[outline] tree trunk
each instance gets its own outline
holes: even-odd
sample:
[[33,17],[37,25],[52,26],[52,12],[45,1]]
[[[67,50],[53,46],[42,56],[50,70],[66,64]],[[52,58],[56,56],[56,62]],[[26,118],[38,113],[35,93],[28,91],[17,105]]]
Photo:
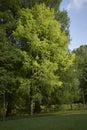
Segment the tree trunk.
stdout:
[[10,116],[12,111],[11,105],[9,101],[8,102],[6,114],[6,117]]
[[35,104],[34,113],[40,113],[41,112],[40,101],[36,101]]
[[86,105],[84,92],[82,89],[82,93],[83,105],[85,112],[86,110]]
[[33,108],[34,110],[33,105],[33,98],[30,102],[30,116],[33,116]]
[[32,86],[31,84],[30,91],[30,103],[29,103],[30,115],[31,117],[33,114],[34,106],[33,95],[33,91]]
[[7,106],[6,117],[11,116],[12,112],[13,104],[13,98],[14,98],[13,94],[9,94],[8,92],[7,97]]
[[5,109],[5,90],[3,93],[3,122],[5,119],[5,114],[6,116]]
[[33,94],[33,86],[34,88],[33,83],[34,71],[34,69],[32,69],[32,80],[30,88],[30,102],[29,106],[30,112],[30,116],[32,116],[34,111],[34,107]]

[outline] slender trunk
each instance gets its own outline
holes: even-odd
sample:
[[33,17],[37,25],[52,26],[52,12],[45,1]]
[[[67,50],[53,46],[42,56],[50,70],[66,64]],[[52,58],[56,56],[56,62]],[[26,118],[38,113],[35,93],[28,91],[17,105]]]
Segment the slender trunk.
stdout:
[[30,110],[30,116],[32,116],[34,111],[34,107],[33,94],[33,86],[34,88],[33,83],[34,71],[34,67],[32,70],[32,80],[30,88],[30,102],[29,106]]
[[3,122],[5,119],[5,113],[6,115],[5,110],[5,91],[4,89],[3,96]]
[[85,111],[86,111],[86,107],[85,98],[84,91],[82,89],[82,93],[83,105]]
[[33,98],[30,102],[30,116],[33,116]]
[[6,113],[5,109],[6,109],[5,103],[6,105],[6,97],[5,92],[6,94],[5,88],[6,90],[6,85],[3,81],[2,83],[3,89],[3,96],[2,94],[3,98],[2,97],[3,101],[3,122],[5,119]]
[[29,103],[30,115],[31,117],[33,114],[33,112],[34,108],[32,107],[34,107],[33,103],[34,105],[33,98],[33,87],[32,89],[33,85],[34,84],[31,84],[30,91],[30,103]]
[[13,101],[14,97],[13,94],[9,94],[8,92],[7,97],[7,106],[6,117],[11,116],[12,112],[13,105]]
[[34,113],[40,113],[41,112],[40,101],[35,101]]
[[9,101],[8,102],[6,114],[6,117],[10,116],[12,111],[11,105]]

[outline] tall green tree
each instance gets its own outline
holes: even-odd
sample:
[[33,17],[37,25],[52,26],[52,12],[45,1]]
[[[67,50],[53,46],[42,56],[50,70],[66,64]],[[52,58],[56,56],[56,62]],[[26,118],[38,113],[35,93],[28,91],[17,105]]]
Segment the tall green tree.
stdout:
[[19,72],[19,67],[20,69],[22,65],[21,61],[20,52],[18,49],[12,48],[3,48],[5,49],[0,49],[0,90],[2,95],[5,94],[6,102],[7,106],[6,104],[7,112],[6,112],[8,116],[9,112],[10,114],[13,106],[12,105],[14,101],[15,100],[11,100],[14,99],[16,96],[17,95],[13,96],[14,93],[15,95],[18,88],[18,81],[19,83],[18,79],[20,75],[18,72]]
[[72,110],[72,104],[79,101],[80,95],[79,91],[79,87],[78,84],[79,86],[77,75],[77,73],[75,69],[75,63],[74,65],[75,59],[75,57],[73,63],[67,70],[66,70],[62,77],[63,82],[63,86],[62,93],[63,91],[62,96],[61,100],[62,99],[61,101],[63,101],[63,103],[68,104],[70,104]]
[[55,90],[53,94],[52,92],[52,102],[53,104],[57,104],[57,103],[61,105],[62,104],[70,104],[72,108],[72,103],[73,103],[79,100],[79,90],[77,76],[77,72],[75,70],[75,54],[73,53],[69,53],[68,56],[69,62],[67,59],[66,62],[67,60],[66,66],[67,66],[66,68],[64,67],[59,68],[58,71],[59,76],[61,81],[62,81],[62,84],[60,88],[56,89]]
[[33,112],[32,107],[33,102],[35,98],[34,99],[35,96],[42,97],[43,97],[43,93],[44,94],[49,96],[54,90],[54,88],[61,86],[62,82],[59,79],[59,75],[56,74],[56,72],[59,68],[64,69],[68,67],[69,65],[70,64],[66,65],[66,64],[69,60],[69,58],[67,54],[66,54],[68,43],[68,39],[64,32],[61,32],[60,24],[54,17],[54,10],[47,7],[44,4],[40,5],[35,5],[35,7],[31,10],[27,8],[28,9],[23,9],[19,11],[19,18],[17,23],[17,27],[15,31],[13,33],[13,37],[15,40],[15,44],[22,50],[26,52],[30,59],[30,65],[29,63],[30,69],[26,75],[30,80],[31,84],[30,91],[30,100],[31,116]]
[[76,55],[76,69],[78,73],[78,75],[79,87],[81,91],[81,96],[82,94],[81,98],[82,96],[82,100],[84,104],[87,103],[87,86],[86,88],[87,84],[87,59],[86,61],[87,57],[87,45],[82,45],[84,46],[81,46],[75,50],[74,51]]
[[[28,88],[31,94],[30,99],[30,101],[35,100],[34,102],[40,101],[42,100],[46,101],[46,97],[50,98],[49,97],[49,96],[54,89],[55,87],[60,86],[62,82],[61,81],[58,74],[60,69],[64,71],[70,64],[69,62],[69,58],[67,54],[68,43],[69,41],[67,35],[66,37],[66,32],[68,25],[69,21],[68,17],[67,12],[62,13],[59,8],[60,6],[61,0],[56,0],[48,1],[50,0],[45,1],[41,0],[36,1],[32,0],[11,0],[7,1],[3,0],[0,0],[0,48],[1,52],[0,54],[3,58],[0,59],[2,62],[0,72],[1,75],[5,74],[4,75],[2,79],[0,79],[0,83],[2,80],[6,83],[8,87],[7,87],[12,98],[13,94],[13,90],[14,88],[15,91],[17,86],[18,93],[15,93],[15,95],[19,93],[19,96],[21,95],[19,91],[23,92],[23,90],[27,90],[27,86],[29,86]],[[49,7],[46,10],[46,7],[40,5],[38,9],[37,8],[36,4],[42,4],[40,3],[45,3],[45,5]],[[14,99],[9,98],[10,105],[8,106],[11,106],[11,102],[14,102]],[[14,69],[9,69],[9,67],[5,68],[7,63],[7,66],[13,66]],[[9,88],[8,81],[12,87],[13,86],[13,89],[10,89]],[[35,86],[33,91],[31,86]],[[18,72],[17,74],[15,68],[16,68]],[[64,20],[62,20],[62,14]],[[9,77],[10,78],[5,78],[5,77]],[[52,8],[54,8],[54,12]],[[26,9],[21,9],[24,8]],[[14,31],[15,33],[12,32]],[[20,58],[20,63],[19,61]],[[69,63],[68,65],[66,64]],[[3,65],[3,70],[2,68]],[[2,91],[2,86],[1,89]]]

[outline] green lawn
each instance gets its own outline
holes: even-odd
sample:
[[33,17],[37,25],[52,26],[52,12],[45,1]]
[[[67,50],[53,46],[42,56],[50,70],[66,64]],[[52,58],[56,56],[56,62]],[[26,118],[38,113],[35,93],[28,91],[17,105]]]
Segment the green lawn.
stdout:
[[64,115],[58,115],[44,116],[36,117],[21,119],[13,120],[3,121],[5,122],[0,121],[0,130],[87,130],[87,114],[70,114],[72,115],[64,114],[66,115],[62,114]]

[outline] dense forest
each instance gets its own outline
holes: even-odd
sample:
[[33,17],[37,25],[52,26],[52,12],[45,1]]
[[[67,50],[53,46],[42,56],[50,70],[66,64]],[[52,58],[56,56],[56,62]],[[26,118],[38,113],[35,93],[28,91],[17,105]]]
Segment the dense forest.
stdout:
[[85,109],[87,101],[87,45],[81,46],[75,50],[71,52],[68,47],[70,43],[70,35],[69,31],[70,21],[67,11],[63,10],[61,12],[60,7],[62,0],[10,0],[8,1],[4,0],[0,0],[0,115],[6,116],[10,116],[13,114],[24,114],[26,113],[32,115],[35,113],[39,113],[43,111],[47,111],[50,110],[51,106],[55,107],[55,110],[59,110],[62,104],[69,104],[72,109],[72,104],[76,103],[83,104],[84,109]]

